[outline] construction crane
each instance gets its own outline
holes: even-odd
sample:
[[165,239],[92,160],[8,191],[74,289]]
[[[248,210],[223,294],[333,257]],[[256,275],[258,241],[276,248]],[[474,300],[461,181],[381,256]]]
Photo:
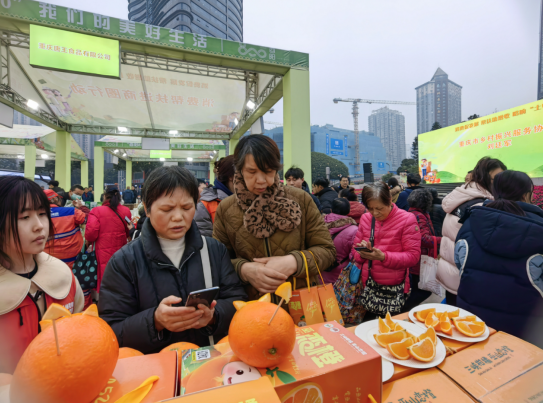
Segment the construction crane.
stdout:
[[412,105],[416,105],[416,102],[390,101],[377,100],[359,99],[352,99],[334,98],[333,102],[337,104],[339,102],[348,102],[353,104],[352,109],[352,113],[354,121],[355,147],[355,155],[356,155],[354,164],[355,166],[355,173],[360,171],[359,139],[358,118],[359,112],[358,103],[366,103],[370,104],[374,103],[379,104],[389,104]]

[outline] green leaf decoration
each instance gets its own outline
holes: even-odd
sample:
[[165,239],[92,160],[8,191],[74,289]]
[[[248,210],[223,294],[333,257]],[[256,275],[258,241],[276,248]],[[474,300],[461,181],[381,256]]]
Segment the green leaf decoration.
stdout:
[[277,371],[276,373],[279,380],[285,384],[292,383],[298,381],[293,376],[286,372],[281,371]]

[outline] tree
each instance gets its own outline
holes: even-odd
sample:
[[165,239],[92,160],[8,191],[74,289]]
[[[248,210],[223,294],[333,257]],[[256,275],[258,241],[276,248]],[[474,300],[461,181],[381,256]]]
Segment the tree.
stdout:
[[466,119],[469,120],[473,120],[479,118],[480,116],[476,114],[474,114],[470,116]]
[[381,179],[383,182],[387,182],[393,175],[393,174],[389,172],[389,173],[382,175]]
[[321,177],[326,179],[326,167],[330,167],[330,178],[338,178],[338,175],[345,176],[349,176],[349,171],[347,166],[342,162],[324,154],[316,152],[312,152],[311,155],[312,179],[316,179]]
[[431,130],[432,131],[437,130],[442,128],[442,127],[439,122],[435,122],[432,127]]
[[400,168],[399,166],[397,171],[399,175],[400,172],[416,173],[419,173],[418,161],[414,159],[404,159],[402,162]]
[[418,135],[413,141],[411,151],[411,158],[417,161],[419,160],[418,145]]

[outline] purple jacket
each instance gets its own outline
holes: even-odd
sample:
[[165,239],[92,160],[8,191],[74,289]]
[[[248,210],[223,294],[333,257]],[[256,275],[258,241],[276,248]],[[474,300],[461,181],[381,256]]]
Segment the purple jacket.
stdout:
[[343,270],[349,263],[349,255],[351,252],[353,241],[358,229],[356,222],[353,218],[332,213],[324,217],[325,224],[327,227],[331,236],[335,237],[333,241],[336,249],[336,260],[339,265],[330,272],[322,272],[323,279],[327,284],[329,283],[334,284]]

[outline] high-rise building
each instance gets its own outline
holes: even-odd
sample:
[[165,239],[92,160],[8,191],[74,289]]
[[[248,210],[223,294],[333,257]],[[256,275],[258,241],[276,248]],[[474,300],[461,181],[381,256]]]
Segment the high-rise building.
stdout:
[[538,87],[537,98],[538,100],[543,99],[543,0],[542,0],[540,8],[540,29],[539,36],[540,42],[539,53],[538,76]]
[[42,124],[21,113],[17,111],[14,111],[14,116],[13,123],[15,124],[22,125],[26,125],[41,126]]
[[243,0],[128,0],[129,20],[203,35],[241,42],[243,41]]
[[98,136],[85,134],[72,134],[72,136],[81,148],[83,152],[84,152],[88,159],[94,160],[94,144],[99,138]]
[[372,112],[368,119],[368,123],[369,131],[382,140],[381,142],[386,151],[387,159],[390,163],[393,170],[400,166],[402,161],[405,157],[406,152],[405,145],[405,117],[398,111],[389,109],[387,105]]
[[461,91],[462,87],[448,79],[448,75],[440,68],[438,68],[431,80],[423,85],[416,87],[417,95],[417,134],[429,132],[436,121],[442,126],[440,127],[445,127],[456,124],[461,122]]

